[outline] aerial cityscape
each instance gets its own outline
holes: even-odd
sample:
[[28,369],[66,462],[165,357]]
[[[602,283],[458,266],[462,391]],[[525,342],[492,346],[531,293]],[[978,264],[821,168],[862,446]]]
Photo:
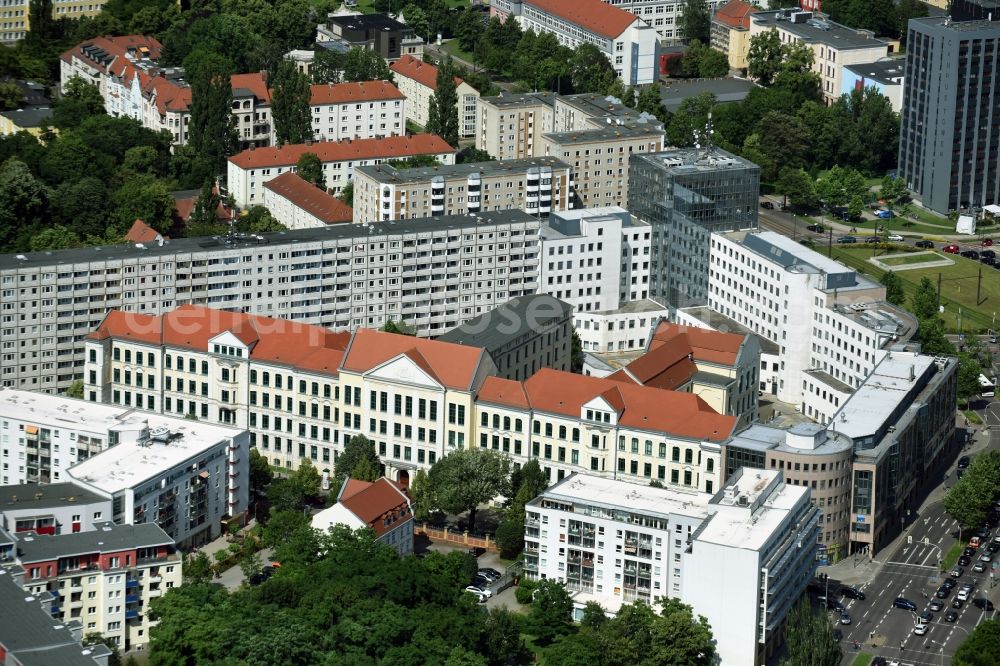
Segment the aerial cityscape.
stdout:
[[0,5],[0,666],[423,666],[992,666],[1000,662],[1000,403],[996,403],[1000,342],[1000,0],[4,0]]

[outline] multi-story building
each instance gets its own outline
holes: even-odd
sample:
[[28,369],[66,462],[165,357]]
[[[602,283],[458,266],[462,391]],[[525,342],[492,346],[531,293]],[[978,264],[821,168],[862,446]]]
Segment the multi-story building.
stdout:
[[110,497],[90,491],[73,483],[64,483],[6,485],[0,486],[0,527],[15,535],[22,532],[33,531],[39,534],[56,535],[95,530],[97,525],[112,520],[112,502]]
[[408,104],[407,96],[389,81],[368,81],[364,82],[348,82],[333,84],[316,84],[311,86],[312,129],[315,141],[339,141],[345,139],[368,139],[402,135],[406,133],[405,123]]
[[326,43],[334,49],[344,52],[353,47],[362,47],[373,51],[385,60],[391,62],[398,59],[407,52],[405,46],[414,42],[421,43],[411,27],[398,21],[386,14],[348,14],[332,13],[327,15],[327,23],[317,25],[316,41],[322,49]]
[[724,4],[719,5],[712,16],[710,36],[710,45],[725,54],[731,69],[745,70],[748,64],[747,59],[750,38],[749,31],[750,22],[749,15],[757,11],[757,7],[741,0],[730,0]]
[[304,229],[321,227],[331,224],[351,222],[353,217],[353,209],[338,198],[302,178],[295,171],[289,171],[264,183],[264,195],[263,204],[275,219],[289,229]]
[[390,546],[401,556],[413,554],[413,515],[411,501],[404,491],[392,481],[382,477],[373,483],[348,478],[341,487],[336,504],[313,515],[311,523],[312,527],[325,532],[335,525],[344,525],[352,529],[371,529],[376,535],[375,541]]
[[418,156],[432,156],[445,165],[454,163],[455,150],[439,137],[431,134],[418,134],[410,136],[391,136],[381,138],[294,144],[268,148],[250,148],[228,158],[227,181],[230,193],[237,205],[247,207],[260,203],[263,199],[263,184],[287,171],[294,171],[300,157],[306,153],[315,154],[320,160],[326,181],[325,188],[336,195],[352,180],[355,170],[361,166],[378,164],[390,160]]
[[0,256],[0,361],[0,385],[48,391],[64,390],[84,373],[84,336],[99,326],[107,312],[114,309],[158,315],[185,304],[221,307],[341,329],[382,326],[387,320],[404,320],[422,335],[440,334],[515,297],[536,292],[538,219],[519,210],[485,212],[477,218],[455,216],[363,225],[331,225],[324,228],[218,239],[175,239],[161,245],[129,245]]
[[708,302],[710,241],[713,232],[755,229],[757,225],[759,190],[759,167],[749,161],[709,145],[705,147],[673,150],[652,154],[634,154],[630,157],[628,210],[652,226],[650,297],[672,308],[704,305]]
[[515,16],[525,30],[532,30],[537,34],[550,33],[556,36],[561,44],[574,49],[584,43],[593,44],[609,59],[618,77],[627,85],[640,85],[658,82],[658,35],[651,25],[634,14],[599,0],[522,0],[518,2],[503,0],[492,0],[491,5],[498,1],[501,5],[498,10],[506,14]]
[[157,622],[150,617],[150,601],[181,585],[182,577],[182,559],[176,551],[173,539],[156,524],[123,525],[106,522],[93,531],[53,536],[25,533],[18,537],[16,563],[24,570],[22,586],[35,596],[48,593],[54,597],[50,609],[52,619],[61,622],[80,622],[85,634],[99,632],[126,651],[149,643],[149,629]]
[[515,380],[524,380],[543,367],[570,372],[572,364],[572,307],[566,303],[546,294],[535,294],[516,298],[437,337],[439,341],[461,344],[484,349],[496,365],[499,377]]
[[711,627],[721,665],[763,665],[780,644],[784,621],[814,575],[817,512],[809,503],[809,489],[784,483],[781,472],[745,468],[732,475],[717,493],[665,489],[576,473],[549,488],[525,506],[525,575],[564,582],[573,599],[575,617],[581,617],[585,603],[594,601],[613,614],[624,604],[639,601],[651,604],[661,597],[674,598],[692,606],[695,616],[704,616]]
[[599,378],[542,368],[526,381],[520,382],[490,376],[479,391],[475,406],[479,447],[507,452],[518,465],[536,458],[550,482],[577,471],[649,482],[655,480],[666,486],[713,493],[721,486],[720,446],[734,431],[738,418],[717,413],[703,400],[694,394],[638,385],[630,381]]
[[1000,202],[1000,167],[994,157],[1000,150],[1000,111],[994,98],[999,82],[995,56],[1000,47],[1000,20],[956,21],[939,16],[910,20],[908,27],[906,62],[906,82],[902,103],[899,149],[899,174],[923,206],[942,213],[959,209],[980,208]]
[[749,39],[768,30],[776,30],[782,43],[802,43],[811,48],[814,54],[812,69],[820,78],[822,95],[826,104],[832,104],[840,97],[842,88],[841,82],[843,68],[847,65],[872,62],[890,54],[890,43],[879,39],[869,30],[851,28],[832,21],[821,14],[795,8],[756,12],[750,15]]
[[32,107],[30,108],[20,108],[8,111],[0,112],[0,136],[4,137],[14,135],[23,132],[27,132],[39,139],[46,127],[50,127],[53,111],[53,107]]
[[708,306],[779,346],[777,358],[761,358],[762,363],[777,362],[780,368],[769,387],[764,378],[760,390],[776,393],[778,399],[798,406],[805,416],[826,424],[852,393],[863,383],[891,346],[906,340],[916,331],[916,322],[910,314],[885,302],[884,287],[776,232],[747,233],[712,234]]
[[658,318],[669,314],[664,307],[648,299],[651,238],[651,227],[621,207],[583,209],[554,214],[541,226],[539,234],[539,290],[567,302],[574,308],[574,325],[584,351],[599,352],[632,351],[644,348],[651,328]]
[[487,211],[518,209],[539,217],[547,217],[551,212],[572,209],[574,180],[572,167],[555,158],[540,157],[513,161],[472,163],[402,169],[385,164],[358,167],[354,173],[353,204],[353,219],[356,223],[446,215],[477,214]]
[[615,99],[594,94],[559,96],[548,93],[529,93],[518,95],[481,98],[478,103],[479,129],[476,146],[503,161],[543,155],[561,159],[574,168],[576,208],[621,204],[628,199],[629,159],[632,154],[660,151],[664,146],[663,124],[650,115],[636,112]]
[[[406,108],[406,119],[422,127],[427,127],[429,116],[429,105],[437,87],[438,68],[433,65],[411,55],[403,55],[400,59],[390,65],[400,89],[405,95],[408,101]],[[479,97],[479,92],[457,75],[454,79],[457,94],[456,109],[458,121],[459,137],[470,137],[476,135],[476,101]]]
[[[0,13],[0,44],[6,44],[11,45],[25,38],[30,29],[30,21],[31,5],[29,0],[7,0],[3,5],[3,9]],[[106,0],[54,0],[51,5],[51,16],[52,20],[67,19],[80,19],[94,16],[100,13]]]
[[841,94],[849,94],[855,91],[861,91],[867,88],[873,88],[888,99],[894,111],[900,114],[902,107],[902,97],[905,79],[905,60],[902,56],[897,58],[884,58],[878,61],[845,66],[842,73]]
[[17,569],[0,567],[0,598],[3,602],[0,606],[0,657],[5,665],[16,666],[44,663],[65,666],[107,666],[111,651],[102,643],[90,646],[82,646],[81,641],[84,634],[82,622],[74,621],[53,623],[52,609],[55,598],[45,590],[37,596],[27,590],[28,585],[23,583]]
[[737,416],[742,426],[757,421],[757,384],[760,347],[756,336],[708,330],[661,321],[653,330],[644,354],[613,374],[609,378],[662,389],[691,392],[704,400],[718,413]]

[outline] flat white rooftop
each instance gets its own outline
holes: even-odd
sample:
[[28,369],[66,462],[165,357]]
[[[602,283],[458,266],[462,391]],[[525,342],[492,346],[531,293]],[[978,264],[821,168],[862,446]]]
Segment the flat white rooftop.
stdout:
[[861,438],[875,434],[893,413],[902,401],[906,400],[915,383],[935,361],[934,357],[911,352],[891,352],[886,355],[865,381],[833,417],[829,427],[852,438]]
[[574,473],[546,490],[540,498],[558,499],[571,503],[589,504],[657,516],[681,515],[697,518],[705,518],[710,514],[709,505],[712,495],[698,492],[685,492],[599,477]]
[[[694,540],[749,550],[760,550],[783,524],[794,509],[810,493],[806,487],[774,482],[779,474],[778,470],[765,470],[744,468],[738,479],[730,479],[727,485],[737,485],[739,490],[738,495],[747,494],[750,507],[744,507],[724,499],[715,505],[718,509]],[[751,510],[753,504],[761,499],[760,509]]]
[[[761,231],[754,234],[769,244],[795,257],[800,263],[807,264],[827,274],[835,274],[853,272],[850,268],[823,255],[780,233],[769,231]],[[761,255],[764,259],[774,263],[779,263],[772,257]]]
[[48,424],[92,431],[109,431],[127,423],[136,411],[132,408],[84,401],[63,396],[8,388],[0,388],[0,415],[9,418],[41,424]]

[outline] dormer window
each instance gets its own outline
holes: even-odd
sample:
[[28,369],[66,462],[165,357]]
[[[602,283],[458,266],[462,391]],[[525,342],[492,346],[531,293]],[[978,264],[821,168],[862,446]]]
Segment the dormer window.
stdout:
[[224,355],[242,358],[242,354],[243,350],[237,347],[227,345],[213,344],[213,353],[221,355]]

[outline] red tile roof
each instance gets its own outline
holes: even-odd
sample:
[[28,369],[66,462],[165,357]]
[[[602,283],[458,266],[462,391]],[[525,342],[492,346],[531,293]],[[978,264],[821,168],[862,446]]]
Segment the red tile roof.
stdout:
[[[201,191],[196,191],[192,194],[184,193],[170,193],[174,200],[174,211],[173,216],[184,223],[189,219],[193,212]],[[228,222],[232,220],[233,214],[225,205],[221,200],[216,209],[216,220]],[[213,193],[218,195],[218,190],[217,186],[213,186]]]
[[311,105],[320,105],[341,104],[351,102],[360,102],[405,99],[405,97],[394,84],[387,81],[367,81],[363,82],[348,82],[336,84],[317,84],[311,86]]
[[[409,54],[405,54],[398,60],[390,65],[390,69],[397,74],[414,80],[432,90],[436,90],[436,84],[438,69],[433,65],[416,58]],[[456,86],[460,85],[464,80],[459,77],[455,76],[454,81]]]
[[395,159],[421,155],[455,154],[455,150],[437,135],[423,133],[410,136],[396,136],[381,138],[337,141],[339,142],[318,142],[310,144],[289,144],[279,147],[258,148],[245,150],[229,158],[230,162],[243,169],[247,169],[295,165],[303,153],[310,152],[316,154],[323,163],[340,161],[382,158],[387,159]]
[[721,332],[703,328],[670,323],[666,321],[661,321],[654,331],[648,349],[652,349],[656,346],[682,336],[690,348],[695,360],[726,365],[732,365],[736,363],[738,355],[745,340],[745,335]]
[[584,404],[596,398],[603,398],[618,414],[618,420],[622,426],[657,432],[693,439],[721,441],[730,436],[737,422],[737,417],[718,414],[701,398],[693,394],[625,383],[608,378],[598,378],[544,368],[523,383],[524,398],[509,386],[505,387],[492,378],[487,379],[480,394],[487,402],[523,409],[525,397],[531,408],[538,411],[579,418]]
[[270,104],[271,100],[271,93],[267,85],[267,77],[266,72],[254,72],[256,73],[238,74],[231,75],[231,87],[235,93],[237,90],[244,89],[250,91],[257,99],[266,104]]
[[357,329],[345,353],[341,369],[361,373],[368,372],[389,361],[405,355],[441,384],[452,389],[467,391],[475,389],[474,383],[478,372],[487,357],[484,350],[474,347],[367,329]]
[[741,0],[731,0],[719,8],[714,15],[713,20],[721,24],[734,28],[749,29],[750,20],[749,15],[758,11],[757,8]]
[[325,328],[291,321],[219,310],[193,305],[183,305],[161,316],[150,315],[113,310],[109,312],[97,329],[86,337],[92,340],[115,339],[168,347],[207,351],[209,340],[224,332],[231,332],[250,347],[250,358],[257,361],[274,363],[327,374],[337,374],[340,363],[350,339],[348,332],[333,332]]
[[265,188],[286,199],[295,205],[326,224],[350,222],[353,220],[353,209],[336,197],[300,177],[297,173],[289,171],[264,183]]
[[477,396],[477,402],[495,403],[525,409],[530,408],[530,404],[522,382],[503,378],[496,376],[489,376],[484,382]]
[[635,383],[662,389],[675,390],[690,381],[698,370],[696,361],[728,366],[735,365],[740,350],[745,339],[743,335],[723,333],[695,327],[684,326],[663,321],[657,326],[644,354],[630,363],[623,369],[609,376],[610,379]]
[[137,243],[148,243],[157,241],[162,236],[154,229],[141,220],[137,218],[130,229],[124,237],[126,241]]
[[80,43],[62,54],[61,59],[67,62],[74,56],[86,61],[100,71],[106,73],[109,69],[103,64],[98,64],[83,55],[83,48],[90,45],[96,46],[112,56],[116,57],[112,64],[113,70],[118,65],[120,73],[120,63],[130,51],[136,52],[154,61],[159,59],[162,45],[159,41],[152,37],[140,35],[127,35],[112,37],[97,37]]
[[[412,514],[409,509],[409,500],[405,493],[389,480],[383,477],[372,483],[349,479],[343,488],[338,502],[362,521],[374,529],[377,537],[397,527],[402,523],[412,519]],[[384,524],[387,517],[390,521],[389,525]]]
[[613,39],[617,37],[637,20],[636,16],[622,9],[598,0],[525,0],[525,5],[532,5],[540,10],[563,19],[598,35]]

